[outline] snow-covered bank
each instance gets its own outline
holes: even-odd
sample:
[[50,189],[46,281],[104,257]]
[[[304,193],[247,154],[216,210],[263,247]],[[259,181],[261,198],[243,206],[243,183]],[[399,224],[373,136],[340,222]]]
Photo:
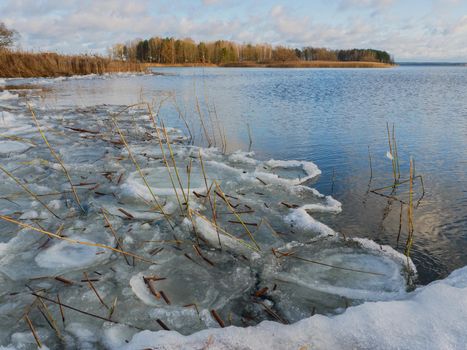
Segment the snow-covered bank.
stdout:
[[465,349],[467,342],[467,267],[455,271],[446,279],[434,282],[411,293],[404,300],[394,301],[367,302],[361,305],[349,308],[342,314],[335,316],[316,315],[291,325],[283,325],[274,322],[266,321],[255,327],[244,328],[230,327],[223,329],[209,329],[187,336],[183,336],[176,332],[161,331],[155,332],[145,331],[135,334],[129,343],[117,338],[115,329],[109,328],[104,334],[104,343],[111,349],[131,350],[147,348],[156,349],[331,349],[409,349],[413,350],[442,349]]

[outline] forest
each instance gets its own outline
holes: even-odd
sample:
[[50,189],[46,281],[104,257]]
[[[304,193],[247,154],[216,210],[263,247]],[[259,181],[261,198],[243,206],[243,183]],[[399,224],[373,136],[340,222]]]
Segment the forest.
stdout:
[[172,37],[154,37],[144,40],[140,39],[114,45],[110,50],[112,58],[120,60],[162,64],[185,64],[190,63],[213,64],[224,64],[246,62],[264,63],[275,62],[310,61],[353,61],[376,62],[391,64],[395,63],[389,52],[373,49],[358,49],[336,50],[326,48],[304,47],[300,49],[283,46],[274,46],[270,44],[253,44],[249,43],[239,44],[231,41],[221,40],[209,42],[196,42],[191,39],[176,39]]

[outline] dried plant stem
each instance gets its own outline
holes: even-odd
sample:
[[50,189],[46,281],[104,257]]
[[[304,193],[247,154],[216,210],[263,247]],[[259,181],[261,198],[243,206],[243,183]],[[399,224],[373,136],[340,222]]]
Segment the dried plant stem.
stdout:
[[367,274],[381,276],[385,276],[385,274],[374,272],[364,270],[348,268],[334,265],[325,263],[318,261],[305,258],[297,256],[292,254],[287,254],[289,255],[282,255],[282,256],[291,258],[311,263],[324,266],[342,270]]
[[7,170],[1,166],[0,165],[0,170],[2,171],[9,177],[16,182],[19,186],[36,200],[43,206],[53,215],[58,219],[60,219],[60,217],[51,210],[40,198],[25,185],[11,173]]
[[[75,307],[62,303],[58,305],[60,305],[65,308],[75,311],[79,313],[99,319],[117,324],[123,324],[128,326],[139,330],[144,330],[140,328],[135,326],[122,323],[111,319],[106,317],[101,316],[85,311],[79,309]],[[44,296],[38,294],[32,291],[32,295],[44,300],[51,302],[55,304],[58,304],[58,302],[54,300]]]
[[198,96],[195,96],[196,100],[196,106],[200,121],[206,140],[208,143],[208,147],[211,147],[212,143],[205,125],[203,115],[200,108]]
[[235,241],[251,250],[258,252],[260,251],[258,248],[249,244],[243,240],[236,237],[220,227],[215,225],[213,222],[203,215],[198,212],[194,210],[190,209],[190,215],[193,216],[193,214],[199,217],[203,220],[215,227],[215,228],[219,230],[219,232]]
[[144,183],[151,195],[157,207],[163,215],[169,224],[172,229],[174,228],[173,224],[171,222],[169,217],[165,212],[159,202],[152,189],[146,179],[146,178],[143,173],[128,144],[125,137],[124,136],[115,119],[113,118],[112,117],[113,124],[117,131],[120,136],[121,140],[124,144],[124,145],[127,150],[132,161]]
[[212,201],[210,193],[211,187],[208,188],[208,185],[206,173],[204,165],[204,162],[202,157],[201,150],[199,150],[198,154],[200,162],[202,172],[206,189],[206,195],[208,199],[212,213],[212,219],[216,228],[216,230],[218,238],[219,247],[222,251],[222,246],[219,233],[217,221],[217,214],[215,208],[215,206]]
[[81,210],[84,211],[79,198],[72,181],[69,173],[62,161],[58,155],[51,146],[45,134],[42,130],[37,119],[34,111],[31,106],[31,105],[28,104],[29,109],[31,113],[32,117],[41,136],[44,141],[49,149],[49,150],[51,154],[57,161],[60,165],[70,185],[71,189],[71,190],[76,201],[76,202]]
[[106,304],[94,286],[91,280],[90,280],[88,275],[87,272],[83,272],[85,278],[90,288],[94,293],[97,297],[100,302],[105,308],[109,309],[108,305]]
[[[159,146],[161,150],[163,161],[166,167],[172,187],[174,191],[179,207],[182,215],[184,211],[182,204],[179,197],[178,193],[168,161],[166,155],[162,142],[162,137],[158,128],[155,116],[153,115],[152,110],[149,104],[147,104],[148,111],[154,128],[157,134]],[[160,103],[159,108],[160,110],[160,105],[162,104],[164,100],[163,99]],[[183,187],[182,190],[183,192]]]
[[38,300],[45,312],[44,318],[45,316],[47,320],[56,333],[58,338],[60,339],[64,339],[63,338],[58,327],[57,323],[51,314],[47,306],[42,299],[38,298]]
[[63,326],[65,323],[65,319],[64,312],[61,302],[59,294],[57,292],[57,302],[59,306],[59,310],[61,315]]
[[70,243],[84,245],[88,246],[97,247],[110,250],[118,253],[127,255],[139,260],[153,264],[157,264],[155,262],[132,253],[128,252],[102,244],[83,241],[81,241],[62,236],[53,233],[24,223],[18,221],[8,216],[0,215],[0,219],[16,224],[24,228],[27,228],[32,230],[46,235],[52,238],[56,238],[60,240],[66,241]]
[[[116,232],[115,231],[106,214],[104,209],[102,209],[102,212],[104,219],[105,222],[115,239],[117,244],[117,248],[123,250],[123,245],[121,241],[118,237]],[[124,254],[122,254],[125,260],[128,265],[131,265],[126,255]]]
[[27,314],[26,316],[25,314],[24,318],[33,335],[34,338],[38,346],[38,348],[42,348],[42,344],[32,323]]
[[222,198],[227,205],[227,206],[234,216],[238,219],[248,235],[252,241],[258,249],[259,250],[261,250],[260,246],[257,243],[252,234],[245,223],[241,217],[235,210],[231,205],[227,198],[225,194],[218,183],[215,181],[216,188],[218,189]]
[[413,242],[414,225],[413,218],[413,161],[411,157],[410,162],[410,176],[409,181],[410,179],[409,185],[409,202],[407,211],[408,223],[408,238],[407,238],[405,254],[407,258],[408,261],[410,257],[410,253]]
[[171,159],[174,166],[174,170],[183,195],[185,202],[187,201],[187,198],[183,188],[183,186],[178,170],[176,163],[175,157],[173,152],[168,134],[166,129],[164,123],[162,123],[163,130],[166,141],[166,143],[168,147]]

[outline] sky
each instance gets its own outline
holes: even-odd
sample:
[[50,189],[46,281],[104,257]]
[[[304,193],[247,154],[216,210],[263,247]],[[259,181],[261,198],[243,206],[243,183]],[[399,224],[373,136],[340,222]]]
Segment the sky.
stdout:
[[22,49],[56,51],[62,53],[105,53],[113,44],[139,38],[148,38],[154,36],[172,36],[178,38],[191,38],[197,41],[224,39],[238,42],[267,43],[297,47],[309,46],[333,48],[372,48],[385,50],[391,53],[397,61],[456,61],[467,62],[467,0],[295,0],[285,1],[263,0],[29,0],[0,0],[0,21],[21,33],[19,45]]

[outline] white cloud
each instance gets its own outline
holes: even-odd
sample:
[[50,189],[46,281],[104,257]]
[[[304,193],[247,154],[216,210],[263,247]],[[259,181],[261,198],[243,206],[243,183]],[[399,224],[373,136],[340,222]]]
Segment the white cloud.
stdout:
[[[272,4],[267,0],[258,0],[242,4],[229,0],[201,0],[197,4],[187,0],[134,1],[124,0],[48,0],[3,0],[0,7],[3,22],[21,32],[22,48],[31,49],[57,50],[61,52],[103,52],[113,44],[137,38],[145,38],[156,35],[163,36],[190,37],[196,40],[209,40],[224,39],[242,42],[268,42],[300,47],[308,45],[336,48],[370,47],[388,50],[399,59],[447,59],[451,58],[467,60],[467,13],[459,10],[463,5],[456,0],[432,0],[432,7],[425,6],[422,11],[412,14],[396,12],[395,8],[404,3],[400,0],[335,0],[332,6],[327,6],[331,14],[335,12],[335,4],[339,6],[338,20],[321,16],[321,12],[294,8],[285,3]],[[377,16],[373,16],[375,11],[379,11]]]

